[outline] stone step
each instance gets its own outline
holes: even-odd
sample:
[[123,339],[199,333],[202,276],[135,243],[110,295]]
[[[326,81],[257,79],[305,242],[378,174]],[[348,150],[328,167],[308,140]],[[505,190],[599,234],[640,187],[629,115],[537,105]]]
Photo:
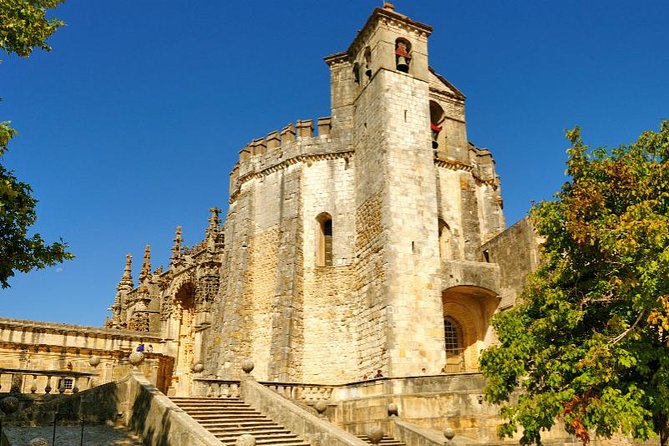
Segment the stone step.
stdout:
[[209,429],[210,432],[218,436],[230,436],[239,435],[242,433],[249,433],[255,436],[262,437],[272,436],[276,435],[278,436],[293,435],[289,431],[280,429],[266,430],[242,429],[239,428],[235,429],[222,430],[218,429]]
[[233,428],[237,427],[250,428],[256,428],[275,427],[278,425],[270,420],[211,420],[207,421],[203,421],[199,422],[204,426],[215,428],[219,427],[226,428]]
[[178,404],[215,404],[238,405],[248,405],[239,398],[196,398],[176,397],[172,397],[171,400]]
[[237,413],[241,414],[246,413],[253,413],[255,409],[249,408],[239,408],[217,407],[195,407],[179,406],[183,409],[186,410],[190,413]]
[[257,446],[307,446],[309,445],[297,436],[259,412],[238,398],[184,398],[175,397],[171,400],[202,426],[210,432],[225,445],[234,445],[238,437],[247,433],[255,436]]
[[[384,436],[380,442],[379,444],[383,446],[406,446],[405,443],[404,443],[389,436]],[[366,435],[356,435],[357,437],[370,444],[373,444]]]
[[281,439],[294,440],[300,440],[296,435],[291,433],[288,431],[272,433],[267,433],[251,432],[247,430],[239,430],[238,432],[216,433],[212,432],[217,438],[222,439],[227,439],[231,440],[235,439],[241,435],[247,433],[253,435],[256,439],[258,441],[265,439],[270,439],[277,440]]
[[245,413],[241,414],[229,413],[216,413],[196,414],[192,414],[188,411],[186,411],[190,416],[196,419],[201,420],[208,420],[217,419],[224,420],[228,419],[235,420],[269,420],[269,418],[257,412],[253,413]]
[[249,405],[240,401],[232,402],[227,400],[211,401],[177,401],[173,401],[180,406],[197,407],[229,407],[233,408],[244,407],[250,407]]

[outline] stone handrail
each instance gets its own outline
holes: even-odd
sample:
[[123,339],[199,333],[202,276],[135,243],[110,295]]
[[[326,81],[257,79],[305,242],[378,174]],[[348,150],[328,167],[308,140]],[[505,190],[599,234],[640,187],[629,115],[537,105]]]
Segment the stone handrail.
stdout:
[[119,394],[124,396],[122,405],[118,411],[125,413],[124,421],[129,427],[142,436],[144,444],[149,446],[170,445],[209,446],[220,446],[224,444],[198,423],[147,380],[140,372],[134,371],[129,379],[119,383]]
[[245,402],[301,437],[310,444],[320,444],[332,446],[369,446],[366,442],[343,430],[326,420],[322,419],[300,407],[250,378],[241,382],[241,396]]
[[[421,426],[393,417],[394,427],[394,437],[395,439],[414,446],[441,446],[448,445],[442,432],[422,426]],[[452,446],[469,446],[480,445],[483,443],[473,439],[458,435],[453,438],[451,442]],[[499,442],[486,442],[485,444],[490,446],[500,444],[506,444],[501,441]]]
[[[76,393],[82,390],[93,387],[95,384],[92,378],[98,374],[96,373],[87,372],[38,370],[14,368],[0,368],[0,392],[4,391],[8,391],[12,393],[43,393],[50,394],[54,389],[61,394],[68,393]],[[9,387],[5,389],[7,382],[3,387],[3,375],[9,375]]]

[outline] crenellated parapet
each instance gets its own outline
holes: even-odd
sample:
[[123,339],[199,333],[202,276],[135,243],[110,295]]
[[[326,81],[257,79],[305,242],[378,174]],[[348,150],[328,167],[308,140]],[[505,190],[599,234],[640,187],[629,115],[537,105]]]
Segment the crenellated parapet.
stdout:
[[351,151],[349,137],[331,138],[332,122],[332,117],[323,117],[316,120],[299,120],[294,124],[288,124],[280,131],[272,131],[264,137],[253,140],[239,152],[239,158],[230,175],[230,202],[235,201],[241,187],[246,181],[300,162],[349,156]]

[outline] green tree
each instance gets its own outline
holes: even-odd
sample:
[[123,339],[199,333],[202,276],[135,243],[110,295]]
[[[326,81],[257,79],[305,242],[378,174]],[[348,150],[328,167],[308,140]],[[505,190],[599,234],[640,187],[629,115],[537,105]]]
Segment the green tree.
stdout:
[[[8,279],[13,276],[15,271],[27,272],[34,268],[41,268],[59,263],[73,257],[67,250],[67,245],[61,241],[47,245],[39,234],[28,236],[28,230],[36,221],[35,207],[37,202],[29,185],[18,180],[12,171],[0,164],[0,285],[4,288],[9,287]],[[46,18],[47,10],[60,4],[64,0],[0,0],[0,48],[9,54],[13,53],[26,58],[35,48],[51,50],[45,40],[64,22],[51,18]],[[0,127],[0,162],[7,150],[9,142],[17,133],[7,122],[1,122]]]
[[592,434],[606,439],[619,432],[642,440],[659,434],[661,446],[669,442],[669,121],[664,121],[658,132],[644,132],[635,143],[609,150],[602,148],[591,150],[582,142],[579,129],[566,132],[572,146],[568,151],[567,173],[570,178],[553,201],[542,202],[532,209],[531,218],[539,235],[545,239],[542,247],[543,263],[529,279],[517,306],[496,316],[493,321],[500,343],[484,352],[481,359],[481,368],[488,381],[484,392],[486,400],[499,405],[505,422],[499,429],[500,436],[512,436],[522,427],[520,444],[541,444],[541,434],[559,422],[586,445]]

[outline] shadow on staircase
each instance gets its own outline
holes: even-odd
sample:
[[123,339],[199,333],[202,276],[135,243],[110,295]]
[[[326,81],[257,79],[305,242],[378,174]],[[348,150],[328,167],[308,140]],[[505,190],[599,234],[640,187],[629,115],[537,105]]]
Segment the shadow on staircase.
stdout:
[[304,440],[284,427],[254,409],[239,398],[204,398],[172,397],[171,400],[224,444],[234,445],[237,439],[244,434],[250,434],[254,436],[258,445],[295,446],[309,446]]

